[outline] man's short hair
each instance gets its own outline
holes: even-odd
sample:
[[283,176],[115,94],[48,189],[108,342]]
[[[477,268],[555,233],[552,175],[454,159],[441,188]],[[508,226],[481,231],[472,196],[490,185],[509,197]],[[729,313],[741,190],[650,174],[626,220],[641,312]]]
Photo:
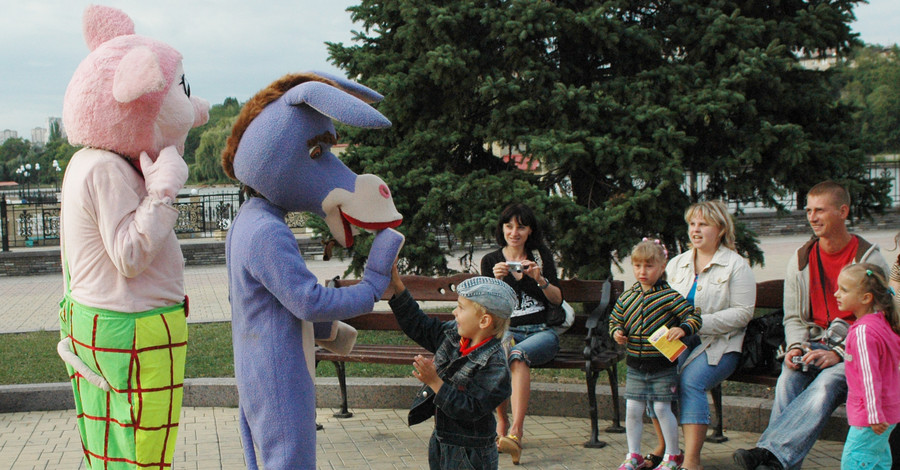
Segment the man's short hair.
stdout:
[[843,186],[833,181],[829,180],[817,184],[808,191],[807,196],[821,196],[826,195],[830,196],[836,207],[840,208],[843,205],[851,206],[851,199],[849,193]]

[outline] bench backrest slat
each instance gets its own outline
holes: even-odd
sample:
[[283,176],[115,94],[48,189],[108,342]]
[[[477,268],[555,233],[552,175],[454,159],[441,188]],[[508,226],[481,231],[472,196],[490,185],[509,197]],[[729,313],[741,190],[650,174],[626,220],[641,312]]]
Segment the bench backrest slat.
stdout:
[[[455,289],[458,284],[474,274],[458,274],[453,276],[441,277],[415,276],[401,276],[404,283],[417,301],[438,301],[455,302],[457,295]],[[591,280],[568,279],[560,281],[560,286],[566,300],[572,303],[598,303],[600,299],[603,281]],[[399,326],[391,313],[389,311],[368,313],[345,321],[360,330],[398,330]],[[760,281],[757,285],[757,308],[782,308],[783,280]],[[585,312],[577,312],[575,325],[569,330],[570,333],[581,334],[585,332]],[[624,286],[622,280],[613,280],[611,303],[623,292]],[[345,287],[357,284],[360,280],[348,280],[338,279],[334,281],[334,287]],[[429,314],[444,321],[454,319],[450,312]],[[389,300],[391,294],[385,293],[381,300]]]
[[[403,282],[417,301],[457,301],[456,286],[464,280],[476,275],[473,274],[458,274],[453,276],[441,277],[435,277],[408,275],[402,276]],[[571,303],[599,302],[601,298],[601,290],[603,281],[591,280],[568,279],[559,281],[564,298]],[[333,287],[345,287],[357,284],[359,280],[335,279]],[[622,281],[613,281],[612,298],[614,299],[622,292],[623,286]],[[389,300],[391,295],[388,291],[383,295],[382,300]]]
[[783,308],[783,291],[784,281],[780,279],[759,282],[757,285],[757,291],[756,308]]

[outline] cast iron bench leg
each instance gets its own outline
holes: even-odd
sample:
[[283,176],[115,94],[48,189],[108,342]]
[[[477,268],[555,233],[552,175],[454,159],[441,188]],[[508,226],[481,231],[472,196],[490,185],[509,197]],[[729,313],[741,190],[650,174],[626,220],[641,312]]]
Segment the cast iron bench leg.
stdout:
[[721,383],[710,390],[713,400],[714,408],[716,415],[716,421],[713,435],[707,437],[705,441],[715,443],[721,443],[725,442],[729,439],[723,435],[723,415],[722,392]]
[[348,411],[348,405],[346,381],[345,369],[345,365],[343,362],[333,361],[338,377],[340,391],[342,399],[342,402],[340,411],[333,414],[334,417],[339,418],[349,418],[353,416],[353,413]]
[[598,415],[598,406],[596,394],[596,384],[598,376],[598,372],[593,370],[588,364],[586,372],[591,425],[591,433],[590,440],[584,443],[584,447],[589,448],[601,448],[606,447],[607,443],[599,440]]
[[617,364],[613,363],[611,367],[607,369],[608,376],[611,389],[611,396],[613,403],[613,426],[607,427],[606,432],[611,433],[624,433],[625,429],[621,424],[619,402],[618,385]]

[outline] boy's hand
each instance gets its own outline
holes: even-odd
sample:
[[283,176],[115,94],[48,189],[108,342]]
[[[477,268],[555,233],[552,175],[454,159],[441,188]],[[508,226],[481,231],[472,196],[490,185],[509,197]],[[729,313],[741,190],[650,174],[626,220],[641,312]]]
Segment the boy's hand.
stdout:
[[622,330],[616,330],[613,335],[613,339],[619,344],[625,344],[627,340],[627,339]]
[[394,261],[391,272],[391,277],[389,287],[391,289],[394,296],[398,295],[403,292],[406,288],[401,279],[398,268],[397,260]]
[[437,374],[433,359],[426,358],[421,355],[417,355],[414,360],[413,366],[414,366],[413,376],[431,388],[435,393],[440,389],[443,384],[442,380]]
[[686,335],[685,331],[679,327],[674,327],[668,331],[666,336],[667,340],[672,341],[678,340]]

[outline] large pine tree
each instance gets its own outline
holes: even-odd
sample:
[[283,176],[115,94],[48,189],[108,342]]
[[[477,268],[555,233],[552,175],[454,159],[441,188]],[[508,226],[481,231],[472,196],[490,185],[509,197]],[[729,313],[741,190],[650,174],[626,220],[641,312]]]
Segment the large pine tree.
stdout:
[[[864,158],[849,125],[849,110],[839,104],[828,73],[800,68],[798,58],[830,49],[845,54],[855,40],[849,28],[854,0],[727,1],[547,0],[364,0],[349,11],[362,28],[352,46],[328,44],[333,63],[387,96],[378,108],[395,123],[389,132],[348,131],[354,146],[344,156],[351,168],[381,175],[392,188],[399,209],[405,216],[404,269],[425,275],[447,270],[440,237],[447,233],[465,244],[482,235],[489,239],[500,210],[507,203],[521,200],[536,208],[567,273],[587,278],[607,277],[612,263],[643,236],[659,236],[672,246],[685,244],[683,211],[691,201],[720,198],[778,207],[778,196],[793,190],[802,194],[816,182],[830,178],[849,184],[863,212],[884,201],[884,188],[866,179],[862,166]],[[543,175],[531,176],[496,158],[493,147],[539,159]],[[761,257],[752,234],[742,233],[740,250],[757,260]]]

